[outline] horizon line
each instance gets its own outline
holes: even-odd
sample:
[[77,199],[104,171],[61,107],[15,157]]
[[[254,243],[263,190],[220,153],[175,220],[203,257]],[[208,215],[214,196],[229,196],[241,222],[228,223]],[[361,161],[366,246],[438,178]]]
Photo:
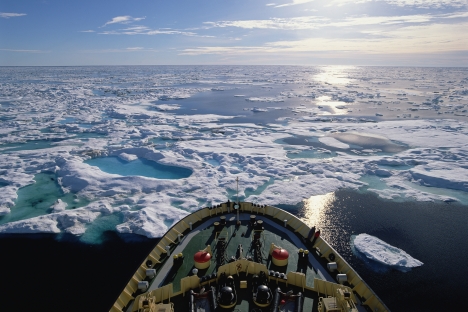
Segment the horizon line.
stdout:
[[140,64],[134,65],[130,64],[108,65],[103,64],[101,65],[0,65],[0,67],[114,67],[123,66],[127,67],[132,66],[288,66],[307,67],[330,66],[342,66],[377,67],[413,67],[436,68],[468,68],[468,65],[462,65],[458,66],[450,65],[443,65],[439,66],[435,65],[430,65],[426,66],[422,65],[369,65],[347,64],[325,64],[315,65],[307,64],[309,65],[289,64],[143,64],[145,65]]

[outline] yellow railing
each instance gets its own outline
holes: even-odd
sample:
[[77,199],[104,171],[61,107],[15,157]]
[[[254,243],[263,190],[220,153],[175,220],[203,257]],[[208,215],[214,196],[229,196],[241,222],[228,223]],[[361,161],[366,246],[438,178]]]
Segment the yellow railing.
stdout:
[[323,294],[326,296],[332,296],[334,297],[336,295],[337,289],[344,289],[351,294],[352,294],[352,298],[354,302],[356,302],[356,298],[355,298],[351,288],[338,284],[319,279],[315,278],[314,281],[314,285],[313,290],[319,294]]
[[[190,223],[195,228],[195,224],[217,215],[224,214],[228,212],[227,204],[225,203],[219,207],[211,209],[205,208],[199,210],[189,215],[182,219],[169,230],[145,259],[137,270],[111,308],[110,312],[119,311],[123,311],[128,305],[131,300],[136,299],[132,296],[137,290],[138,281],[143,280],[146,276],[147,260],[151,260],[153,263],[160,264],[161,255],[166,253],[166,246],[174,245],[178,243],[178,235],[190,229]],[[333,262],[337,263],[338,271],[347,275],[348,282],[353,286],[352,290],[365,300],[363,304],[367,305],[374,311],[388,311],[388,309],[377,296],[363,280],[329,244],[321,238],[317,238],[314,246],[320,250],[322,257],[328,259],[331,253],[335,256]],[[310,230],[308,226],[294,215],[275,206],[255,207],[251,202],[242,202],[240,205],[240,212],[253,213],[266,215],[283,225],[286,219],[286,225],[306,239]],[[251,274],[257,274],[261,271],[269,272],[265,265],[242,259],[219,267],[218,271],[218,275],[223,272],[231,274],[236,274],[241,271]],[[184,282],[181,279],[181,291],[173,294],[172,284],[167,285],[154,291],[157,296],[157,301],[160,298],[170,299],[170,297],[178,295],[190,289],[198,287],[197,281],[193,278]],[[306,285],[305,278],[303,279],[297,276],[292,277],[290,281],[288,277],[288,283],[299,287],[316,291],[314,287]],[[331,283],[339,287],[343,287],[342,285]],[[232,214],[235,209],[231,209]],[[323,285],[320,281],[318,285]],[[241,265],[240,269],[237,264]]]

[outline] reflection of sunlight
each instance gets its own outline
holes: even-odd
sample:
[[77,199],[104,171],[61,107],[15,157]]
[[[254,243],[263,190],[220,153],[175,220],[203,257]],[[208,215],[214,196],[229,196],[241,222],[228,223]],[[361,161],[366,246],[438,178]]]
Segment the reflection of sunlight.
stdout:
[[352,82],[352,79],[348,78],[348,73],[350,69],[354,69],[354,66],[325,66],[320,68],[322,72],[314,76],[314,80],[324,83],[329,84],[348,84]]
[[309,226],[314,226],[320,224],[324,224],[325,213],[329,208],[331,204],[335,201],[335,195],[333,191],[324,195],[320,195],[312,196],[310,198],[302,200],[304,204],[303,209],[303,214],[302,221],[306,223]]
[[348,110],[346,105],[347,103],[339,101],[330,101],[332,97],[328,96],[321,96],[316,99],[317,100],[316,104],[320,107],[318,108],[328,107],[328,111],[325,111],[321,112],[321,115],[330,115],[328,114],[337,115],[344,115],[348,113]]

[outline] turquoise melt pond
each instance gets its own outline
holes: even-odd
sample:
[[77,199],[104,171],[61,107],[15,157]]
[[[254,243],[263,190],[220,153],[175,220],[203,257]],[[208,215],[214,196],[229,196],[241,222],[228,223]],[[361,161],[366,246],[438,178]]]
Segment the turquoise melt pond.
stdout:
[[191,169],[175,166],[166,165],[145,159],[141,158],[128,162],[116,157],[110,156],[108,157],[103,157],[90,159],[84,162],[90,165],[99,167],[99,169],[105,172],[113,174],[118,174],[124,176],[141,176],[160,179],[180,179],[189,177],[193,173]]

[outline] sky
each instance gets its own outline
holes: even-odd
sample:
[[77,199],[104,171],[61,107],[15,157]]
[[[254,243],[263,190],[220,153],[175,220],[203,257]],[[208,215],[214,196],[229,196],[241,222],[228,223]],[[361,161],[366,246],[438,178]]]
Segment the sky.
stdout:
[[85,65],[340,65],[401,66],[468,66],[468,0],[273,0],[164,0],[0,0],[0,66],[62,66]]

